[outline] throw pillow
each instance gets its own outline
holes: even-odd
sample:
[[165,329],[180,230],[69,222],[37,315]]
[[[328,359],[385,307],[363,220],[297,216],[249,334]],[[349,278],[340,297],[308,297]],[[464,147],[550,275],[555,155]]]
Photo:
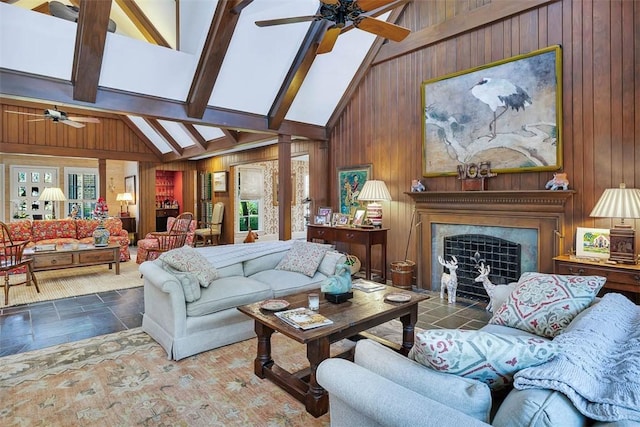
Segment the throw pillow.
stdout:
[[498,390],[512,383],[514,374],[524,368],[541,364],[546,362],[557,354],[555,343],[541,338],[492,334],[481,331],[443,329],[445,330],[427,330],[417,333],[415,344],[409,354],[410,358],[428,367],[438,371],[457,375],[485,382],[493,390]]
[[346,263],[346,256],[340,252],[328,250],[325,254],[317,270],[326,276],[331,276],[335,274],[336,265],[339,263]]
[[291,248],[282,260],[278,264],[275,269],[301,273],[311,277],[313,277],[328,249],[325,245],[321,245],[310,242],[297,240],[294,243]]
[[177,278],[181,285],[185,298],[185,302],[193,302],[201,298],[201,287],[197,278],[193,273],[186,272],[182,272],[174,269],[167,264],[163,262],[163,269],[169,272]]
[[501,307],[497,307],[489,323],[517,328],[540,336],[552,338],[560,334],[573,319],[577,315],[591,304],[600,288],[604,285],[606,278],[598,276],[576,276],[548,274],[528,272],[523,274],[515,288]]
[[189,246],[182,246],[184,247],[171,250],[160,255],[158,259],[175,269],[184,272],[189,272],[193,273],[202,287],[208,287],[217,277],[217,270],[208,262],[206,258],[195,249]]

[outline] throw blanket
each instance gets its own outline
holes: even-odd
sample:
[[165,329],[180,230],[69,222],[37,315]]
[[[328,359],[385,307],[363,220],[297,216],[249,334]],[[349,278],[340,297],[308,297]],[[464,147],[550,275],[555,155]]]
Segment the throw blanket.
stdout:
[[281,252],[289,250],[293,244],[293,240],[287,241],[271,241],[256,243],[213,246],[202,247],[196,249],[216,268],[222,268],[239,262],[243,262],[249,260],[273,253]]
[[543,365],[524,369],[514,376],[514,385],[517,389],[540,388],[556,390],[566,395],[583,415],[599,421],[640,420],[640,308],[620,294],[608,293],[599,302],[571,324],[569,330],[553,339],[559,349],[558,356]]

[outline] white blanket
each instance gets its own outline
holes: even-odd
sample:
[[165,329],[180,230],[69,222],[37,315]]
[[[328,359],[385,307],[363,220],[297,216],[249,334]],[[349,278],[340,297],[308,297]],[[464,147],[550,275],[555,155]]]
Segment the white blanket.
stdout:
[[289,250],[293,244],[294,240],[286,241],[270,241],[257,243],[211,246],[195,248],[216,268],[222,268],[239,262],[243,262],[249,260],[273,253],[281,252]]
[[620,294],[610,293],[604,296],[599,303],[571,324],[570,330],[556,337],[553,342],[558,344],[559,352],[555,358],[544,364],[522,370],[514,376],[514,385],[517,389],[538,388],[557,390],[566,395],[583,415],[599,421],[640,420],[640,308]]

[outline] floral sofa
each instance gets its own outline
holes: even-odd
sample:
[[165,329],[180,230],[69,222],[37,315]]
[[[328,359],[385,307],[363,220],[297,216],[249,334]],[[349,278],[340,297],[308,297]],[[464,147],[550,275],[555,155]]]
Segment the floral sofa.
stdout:
[[[12,240],[16,242],[30,241],[28,247],[40,244],[93,243],[93,232],[99,224],[100,220],[77,219],[56,219],[54,220],[23,220],[11,222],[7,224],[9,228]],[[120,262],[130,260],[129,243],[129,236],[127,231],[123,229],[121,220],[115,217],[104,219],[104,227],[110,232],[109,243],[120,243]]]

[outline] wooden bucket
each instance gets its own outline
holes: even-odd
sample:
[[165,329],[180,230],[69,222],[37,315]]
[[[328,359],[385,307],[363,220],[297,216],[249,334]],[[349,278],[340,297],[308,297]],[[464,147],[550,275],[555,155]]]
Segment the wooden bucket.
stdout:
[[412,285],[413,274],[415,263],[409,260],[394,262],[391,263],[391,272],[392,282],[393,286],[403,289],[411,289]]

